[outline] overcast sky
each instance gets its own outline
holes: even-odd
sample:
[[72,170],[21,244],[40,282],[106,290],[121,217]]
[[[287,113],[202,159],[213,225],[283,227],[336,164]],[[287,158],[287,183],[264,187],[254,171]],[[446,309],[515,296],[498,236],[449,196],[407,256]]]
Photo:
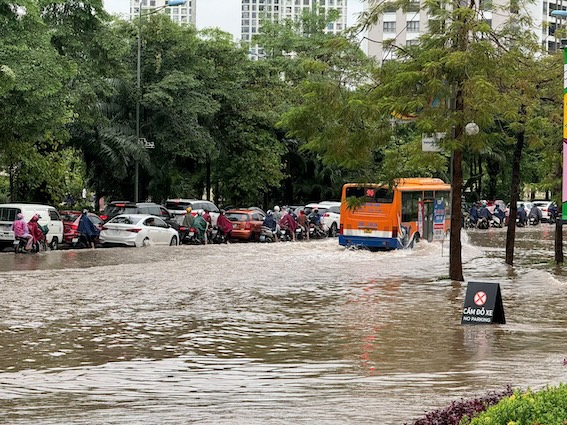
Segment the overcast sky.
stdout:
[[[218,27],[227,32],[232,33],[235,39],[240,39],[240,0],[207,0],[198,2],[198,12],[196,25],[198,29],[209,27]],[[116,14],[128,15],[129,11],[130,0],[103,0],[106,10],[111,13]],[[355,22],[357,16],[362,10],[362,5],[361,0],[348,0],[348,24],[351,25]]]

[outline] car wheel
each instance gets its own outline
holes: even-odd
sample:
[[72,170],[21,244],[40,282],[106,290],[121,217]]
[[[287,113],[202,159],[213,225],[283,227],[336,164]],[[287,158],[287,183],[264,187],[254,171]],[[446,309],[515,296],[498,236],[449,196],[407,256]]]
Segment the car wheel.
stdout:
[[329,231],[329,236],[332,237],[336,237],[338,233],[337,227],[336,223],[333,223]]
[[173,236],[171,240],[169,245],[172,246],[176,246],[178,245],[178,241],[176,236]]
[[150,244],[150,239],[146,237],[143,241],[142,244],[143,247],[148,247]]
[[59,246],[57,237],[54,237],[52,240],[51,245],[50,243],[51,250],[57,250]]

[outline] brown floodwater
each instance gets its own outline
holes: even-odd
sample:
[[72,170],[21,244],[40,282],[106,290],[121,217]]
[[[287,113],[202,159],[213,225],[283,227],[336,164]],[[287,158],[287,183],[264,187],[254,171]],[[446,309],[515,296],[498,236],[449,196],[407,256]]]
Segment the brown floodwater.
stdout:
[[535,389],[567,380],[566,295],[567,273],[553,264],[553,227],[543,225],[518,230],[515,268],[504,265],[505,228],[471,232],[463,236],[464,273],[466,280],[500,282],[507,324],[501,325],[461,326],[460,321],[467,284],[448,280],[448,244],[421,243],[413,250],[374,253],[340,248],[336,239],[296,243],[161,247],[130,249],[64,250],[31,255],[0,254],[0,424],[114,424],[119,423],[190,424],[403,424],[461,397],[469,398],[508,386]]

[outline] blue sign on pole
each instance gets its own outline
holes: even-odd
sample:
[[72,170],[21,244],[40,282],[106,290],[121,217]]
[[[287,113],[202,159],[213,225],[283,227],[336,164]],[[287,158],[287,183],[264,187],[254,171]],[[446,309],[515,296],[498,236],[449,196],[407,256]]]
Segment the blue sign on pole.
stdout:
[[438,240],[442,241],[444,239],[445,229],[445,205],[443,199],[435,200],[434,206],[433,219],[433,240]]

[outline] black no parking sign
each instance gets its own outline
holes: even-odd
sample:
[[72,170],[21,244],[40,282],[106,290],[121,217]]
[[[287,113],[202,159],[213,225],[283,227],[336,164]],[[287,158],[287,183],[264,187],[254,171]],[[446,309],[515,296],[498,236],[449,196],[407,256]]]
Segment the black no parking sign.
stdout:
[[468,282],[467,289],[462,316],[461,324],[490,324],[495,323],[506,324],[499,283],[477,282]]

